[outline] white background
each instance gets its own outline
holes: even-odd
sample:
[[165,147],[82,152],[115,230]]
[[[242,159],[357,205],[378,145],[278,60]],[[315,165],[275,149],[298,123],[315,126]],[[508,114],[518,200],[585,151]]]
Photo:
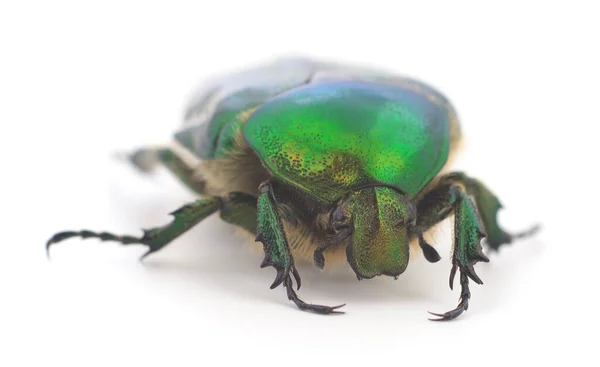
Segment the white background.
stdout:
[[[566,363],[573,366],[598,365],[598,236],[597,141],[599,73],[599,10],[570,1],[561,6],[541,2],[537,5],[485,5],[480,2],[409,3],[365,1],[358,4],[301,1],[266,4],[255,0],[237,3],[225,1],[157,4],[150,2],[7,2],[0,4],[0,155],[3,168],[0,196],[0,366],[214,366],[234,362],[245,365],[488,365]],[[194,197],[165,172],[146,178],[112,157],[114,152],[167,141],[180,122],[186,99],[203,78],[291,53],[381,67],[424,80],[448,95],[459,111],[468,143],[456,167],[484,180],[503,200],[502,223],[513,231],[541,222],[544,230],[533,239],[521,241],[490,255],[491,263],[476,266],[485,285],[474,285],[471,309],[459,319],[449,323],[429,323],[426,311],[445,311],[454,307],[460,291],[448,289],[450,227],[436,239],[444,259],[435,265],[418,258],[398,280],[383,278],[358,283],[346,267],[330,274],[302,265],[303,286],[299,293],[306,301],[332,305],[347,302],[345,316],[325,317],[297,311],[282,289],[269,290],[275,271],[257,267],[263,256],[234,236],[232,227],[211,218],[141,265],[137,260],[144,248],[73,239],[54,248],[51,262],[45,258],[44,241],[57,230],[83,228],[137,234],[140,228],[166,223],[167,213]]]

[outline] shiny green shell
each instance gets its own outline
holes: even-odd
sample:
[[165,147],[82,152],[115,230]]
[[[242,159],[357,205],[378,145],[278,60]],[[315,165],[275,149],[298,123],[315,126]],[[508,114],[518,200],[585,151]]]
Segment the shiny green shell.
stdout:
[[[212,96],[213,108],[202,122],[189,124],[176,135],[179,141],[201,159],[216,159],[230,154],[236,134],[241,134],[273,176],[326,202],[334,202],[351,189],[371,185],[383,185],[393,187],[413,197],[442,169],[449,156],[452,130],[457,124],[453,109],[445,98],[433,89],[417,81],[356,69],[327,64],[319,64],[305,60],[287,60],[257,71],[247,73],[232,79],[234,87],[220,97]],[[187,114],[193,114],[194,109],[205,113],[210,102],[210,92],[203,103],[197,103]]]

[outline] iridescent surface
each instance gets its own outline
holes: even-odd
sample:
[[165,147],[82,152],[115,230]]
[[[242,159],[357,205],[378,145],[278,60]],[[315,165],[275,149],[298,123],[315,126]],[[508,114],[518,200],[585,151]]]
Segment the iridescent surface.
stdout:
[[235,74],[220,81],[200,94],[197,100],[193,101],[186,112],[186,123],[182,129],[175,134],[175,138],[189,150],[202,159],[211,159],[218,156],[219,146],[227,147],[231,142],[231,130],[236,131],[239,115],[263,104],[275,96],[307,82],[313,72],[314,65],[305,60],[283,60],[270,65]]
[[307,84],[340,81],[359,81],[393,85],[425,95],[432,101],[447,105],[448,101],[436,90],[418,81],[382,71],[363,67],[325,62],[301,58],[282,58],[272,62],[219,78],[202,87],[191,100],[185,112],[184,126],[175,134],[175,139],[194,155],[201,159],[215,159],[227,154],[232,146],[232,139],[240,129],[249,112],[265,104],[278,95]]
[[447,160],[450,140],[450,112],[445,102],[413,88],[375,83],[355,82],[322,82],[295,89],[276,98],[254,112],[244,127],[244,136],[274,176],[315,196],[323,201],[333,202],[351,189],[365,185],[379,183],[392,186],[413,197],[437,174]]

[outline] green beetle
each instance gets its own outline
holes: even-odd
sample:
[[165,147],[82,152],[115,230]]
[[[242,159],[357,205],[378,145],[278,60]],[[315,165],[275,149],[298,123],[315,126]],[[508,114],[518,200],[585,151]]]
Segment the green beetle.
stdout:
[[481,240],[487,235],[487,244],[492,250],[535,232],[536,227],[518,234],[508,234],[499,225],[496,218],[501,203],[481,182],[462,173],[442,173],[457,151],[461,136],[456,113],[447,99],[429,86],[414,80],[364,69],[302,59],[285,59],[222,79],[196,97],[187,110],[184,124],[171,145],[162,148],[137,150],[129,158],[140,170],[149,171],[160,162],[201,198],[173,212],[174,220],[166,226],[145,230],[142,237],[124,236],[86,231],[67,231],[54,234],[45,247],[74,236],[148,245],[146,256],[157,251],[210,215],[218,211],[223,220],[243,228],[263,244],[265,258],[261,267],[273,266],[277,272],[272,288],[284,285],[288,298],[301,309],[323,314],[338,313],[339,308],[305,303],[295,294],[294,281],[300,289],[300,277],[293,262],[297,259],[312,260],[319,268],[344,256],[359,280],[382,275],[397,277],[408,267],[410,244],[420,247],[427,261],[436,262],[441,258],[436,250],[424,240],[423,233],[449,216],[454,214],[454,239],[450,288],[458,270],[462,289],[459,304],[455,309],[437,316],[434,320],[452,320],[468,309],[470,295],[469,280],[482,284],[474,269],[475,263],[489,261],[482,251]]

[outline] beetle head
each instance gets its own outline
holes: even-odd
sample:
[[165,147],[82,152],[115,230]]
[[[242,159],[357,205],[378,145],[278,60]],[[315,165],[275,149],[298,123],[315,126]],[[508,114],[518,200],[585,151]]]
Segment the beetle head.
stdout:
[[414,206],[406,195],[388,187],[380,186],[371,186],[352,192],[342,199],[332,213],[330,218],[331,228],[338,232],[345,232],[349,238],[346,250],[347,260],[355,272],[358,278],[371,278],[378,275],[398,276],[406,269],[409,259],[409,229],[415,224],[416,214]]

